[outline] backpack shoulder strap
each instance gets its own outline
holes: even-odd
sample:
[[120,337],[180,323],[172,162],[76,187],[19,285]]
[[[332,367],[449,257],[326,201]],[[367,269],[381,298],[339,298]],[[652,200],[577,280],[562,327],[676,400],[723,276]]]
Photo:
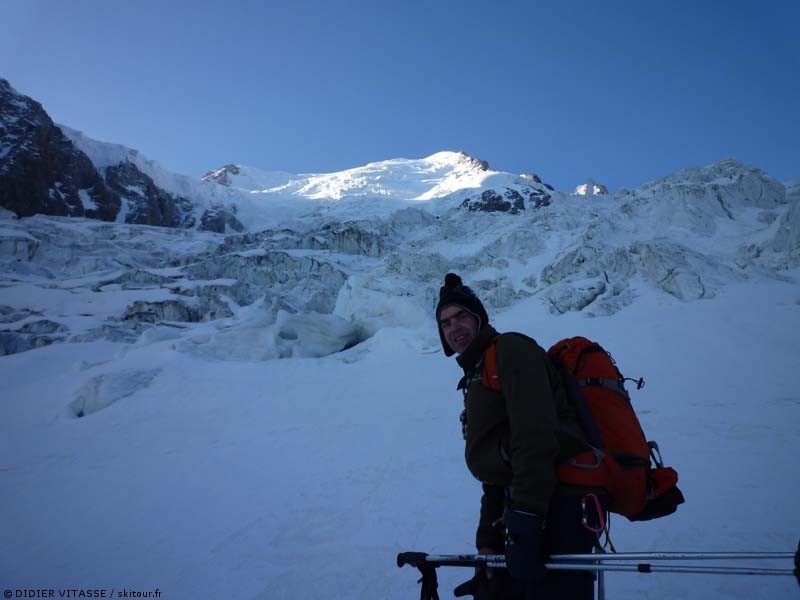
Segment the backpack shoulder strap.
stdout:
[[483,386],[498,392],[503,391],[503,386],[497,373],[497,342],[502,336],[514,335],[530,342],[536,345],[536,340],[529,336],[515,331],[511,331],[504,333],[498,333],[492,340],[483,355],[483,370],[481,373],[481,382]]
[[521,337],[535,344],[535,340],[523,334],[515,332],[508,332],[497,335],[493,338],[483,356],[482,381],[483,386],[498,392],[502,391],[502,385],[497,371],[496,362],[496,344],[500,337],[512,335]]
[[483,387],[499,392],[503,389],[497,372],[496,363],[496,344],[498,340],[503,334],[499,334],[492,339],[484,354],[482,359],[483,365],[481,377]]

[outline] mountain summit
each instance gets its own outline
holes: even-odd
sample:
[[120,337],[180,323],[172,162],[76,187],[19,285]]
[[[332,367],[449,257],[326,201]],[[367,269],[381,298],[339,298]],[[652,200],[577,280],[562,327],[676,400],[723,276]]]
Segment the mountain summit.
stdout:
[[589,178],[587,182],[576,187],[574,193],[575,195],[586,196],[607,195],[608,193],[607,187],[594,181],[596,180]]
[[486,161],[474,158],[462,152],[443,151],[421,159],[393,159],[372,163],[338,172],[300,175],[279,171],[264,171],[243,165],[229,164],[205,174],[202,179],[224,186],[253,192],[280,193],[316,199],[341,200],[347,198],[388,197],[398,200],[422,200],[442,197],[462,189],[479,186],[491,172]]

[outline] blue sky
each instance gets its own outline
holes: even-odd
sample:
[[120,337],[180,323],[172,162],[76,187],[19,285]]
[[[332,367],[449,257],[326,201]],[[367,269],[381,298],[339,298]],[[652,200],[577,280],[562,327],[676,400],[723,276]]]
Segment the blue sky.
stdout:
[[5,0],[0,7],[0,74],[18,90],[40,101],[53,119],[98,139],[134,147],[174,171],[196,175],[230,162],[271,170],[326,173],[389,158],[419,158],[441,150],[463,150],[506,172],[535,172],[558,189],[570,190],[590,176],[613,188],[634,186],[685,167],[704,165],[731,155],[783,181],[800,176],[800,1],[579,1],[539,2],[361,1],[205,2],[198,1]]

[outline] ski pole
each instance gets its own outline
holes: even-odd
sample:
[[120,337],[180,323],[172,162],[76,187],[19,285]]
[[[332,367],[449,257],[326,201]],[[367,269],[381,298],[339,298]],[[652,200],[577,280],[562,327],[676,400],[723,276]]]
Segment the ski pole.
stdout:
[[[792,569],[772,569],[733,567],[702,567],[675,565],[653,565],[649,563],[629,564],[599,564],[607,558],[604,554],[577,554],[575,555],[553,555],[550,562],[545,563],[544,567],[549,570],[623,571],[627,571],[645,573],[670,572],[724,574],[770,575],[775,576],[779,575],[792,576],[796,574]],[[426,564],[436,567],[443,566],[468,567],[481,566],[491,568],[506,568],[505,555],[429,555],[418,563],[407,561],[402,563],[411,565]],[[781,555],[773,558],[792,558],[794,554],[772,553]],[[588,561],[579,563],[567,562],[560,562],[563,560],[583,560]],[[656,559],[668,559],[661,553]],[[639,557],[647,555],[641,554],[634,554]]]
[[[646,573],[667,572],[760,575],[783,576],[796,576],[800,584],[800,543],[796,553],[757,552],[725,553],[674,552],[598,554],[574,554],[552,555],[549,562],[545,563],[545,568],[551,570],[626,571]],[[413,553],[400,553],[397,558],[398,567],[408,563],[418,568],[426,565],[435,569],[440,566],[506,568],[505,555],[500,554],[494,555],[467,554],[455,555],[433,555]],[[649,563],[627,564],[602,564],[607,561],[638,560],[738,560],[751,558],[762,559],[794,559],[796,569],[768,569],[744,567],[705,567],[674,565],[653,565]],[[578,560],[586,562],[560,562]]]
[[[597,554],[566,554],[550,556],[551,561],[544,564],[545,569],[555,570],[592,571],[598,573],[598,579],[605,571],[623,571],[645,573],[693,573],[739,575],[784,576],[794,576],[800,585],[800,542],[796,553],[752,552],[683,553],[677,552]],[[409,564],[419,569],[422,575],[421,600],[438,600],[438,585],[436,569],[440,566],[506,568],[505,555],[462,554],[458,555],[430,555],[419,552],[398,553],[397,560],[398,567]],[[634,560],[735,560],[754,559],[794,559],[794,569],[772,569],[741,567],[689,566],[642,563],[634,564],[622,564],[613,561]],[[580,560],[585,562],[563,562],[562,561]],[[611,560],[611,564],[603,563]]]
[[661,572],[711,574],[742,575],[789,576],[795,576],[795,571],[790,569],[773,569],[729,567],[701,567],[674,565],[653,565],[649,563],[631,564],[606,564],[566,563],[556,562],[544,564],[546,569],[555,570],[609,571],[623,571],[645,573],[657,573]]
[[[707,553],[697,552],[654,552],[652,553],[615,553],[561,554],[553,555],[549,558],[556,561],[569,560],[608,561],[635,560],[730,560],[753,559],[793,559],[795,554],[788,552],[744,552],[740,553],[730,552]],[[495,555],[428,555],[427,560],[431,562],[442,562],[468,560],[474,560],[491,567],[499,563],[505,563],[505,556],[501,554]],[[443,564],[442,566],[456,566]]]
[[793,559],[795,554],[788,552],[718,552],[714,553],[692,552],[654,552],[652,553],[610,553],[588,554],[562,554],[550,556],[555,560],[583,560],[608,561],[631,560],[730,560],[753,559]]

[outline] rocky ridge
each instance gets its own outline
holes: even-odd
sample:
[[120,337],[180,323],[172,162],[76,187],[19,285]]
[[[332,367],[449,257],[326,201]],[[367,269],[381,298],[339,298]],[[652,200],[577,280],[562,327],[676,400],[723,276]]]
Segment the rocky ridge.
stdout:
[[30,216],[37,213],[70,216],[84,216],[105,220],[114,220],[120,206],[120,198],[108,189],[87,156],[75,148],[52,121],[39,103],[16,92],[6,80],[0,78],[0,205],[20,216]]
[[232,186],[231,176],[238,175],[241,171],[237,165],[233,164],[229,164],[222,167],[204,174],[201,179],[205,181],[228,187]]
[[151,178],[125,157],[117,163],[100,167],[71,139],[69,130],[56,126],[39,103],[13,89],[8,81],[0,78],[0,205],[22,217],[38,214],[90,218],[106,221],[220,231],[243,229],[234,213],[219,205],[201,211],[190,198],[170,193],[158,187]]

